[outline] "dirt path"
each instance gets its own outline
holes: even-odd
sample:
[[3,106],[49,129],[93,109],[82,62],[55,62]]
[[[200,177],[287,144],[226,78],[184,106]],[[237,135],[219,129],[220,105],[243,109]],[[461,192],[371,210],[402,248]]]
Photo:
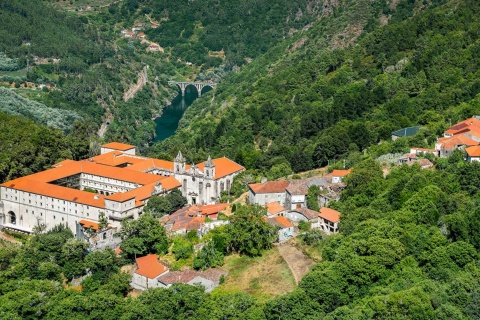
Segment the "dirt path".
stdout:
[[278,249],[283,258],[286,262],[293,274],[296,284],[298,284],[303,277],[308,272],[310,268],[315,262],[298,249],[294,245],[291,241],[285,243],[278,246]]
[[21,242],[17,240],[13,237],[8,235],[3,232],[0,232],[0,239],[2,239],[15,244],[22,245],[22,242]]

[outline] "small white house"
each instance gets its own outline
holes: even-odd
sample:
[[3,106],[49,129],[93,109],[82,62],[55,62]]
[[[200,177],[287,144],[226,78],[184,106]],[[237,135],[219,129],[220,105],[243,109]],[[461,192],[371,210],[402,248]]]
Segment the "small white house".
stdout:
[[281,180],[279,181],[269,181],[262,183],[249,184],[249,200],[250,204],[258,204],[263,206],[271,202],[275,201],[281,204],[282,206],[285,205],[285,193],[286,189],[289,184],[288,180]]
[[278,228],[278,232],[277,241],[280,243],[285,241],[292,237],[293,237],[294,232],[294,228],[293,224],[284,217],[280,216],[276,216],[271,218],[266,219],[267,222],[273,226]]
[[344,180],[342,179],[349,174],[350,174],[351,170],[351,169],[347,170],[334,170],[331,174],[332,179],[332,183],[340,183]]
[[158,278],[168,273],[169,269],[165,266],[159,262],[156,254],[151,254],[146,256],[142,257],[136,259],[136,268],[134,269],[131,286],[135,288],[142,290],[150,288],[155,288],[159,287]]
[[319,220],[320,226],[327,234],[331,234],[338,233],[339,224],[340,220],[340,215],[341,213],[333,209],[325,207],[324,207],[320,209]]
[[472,162],[480,162],[480,146],[472,146],[465,149],[465,150],[467,154],[467,161]]

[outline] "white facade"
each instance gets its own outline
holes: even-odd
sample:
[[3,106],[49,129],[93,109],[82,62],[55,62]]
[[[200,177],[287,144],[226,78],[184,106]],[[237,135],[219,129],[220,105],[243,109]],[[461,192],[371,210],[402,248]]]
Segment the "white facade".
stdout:
[[250,188],[249,197],[249,203],[252,204],[258,204],[263,206],[267,204],[268,203],[273,202],[275,201],[279,203],[283,206],[285,205],[285,192],[275,193],[257,193],[253,192]]

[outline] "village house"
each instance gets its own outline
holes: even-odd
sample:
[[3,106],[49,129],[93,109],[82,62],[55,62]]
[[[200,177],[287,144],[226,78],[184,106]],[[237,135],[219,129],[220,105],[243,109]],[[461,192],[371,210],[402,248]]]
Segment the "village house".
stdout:
[[118,143],[110,143],[102,146],[102,154],[82,161],[66,160],[55,164],[52,169],[47,170],[6,182],[0,185],[0,227],[28,233],[33,232],[33,228],[39,224],[43,224],[49,229],[60,223],[67,225],[77,237],[82,238],[83,228],[79,221],[87,220],[95,223],[99,222],[100,213],[104,214],[110,226],[119,228],[124,219],[137,219],[151,195],[164,195],[179,188],[190,204],[215,204],[220,198],[221,192],[230,190],[235,175],[243,171],[243,167],[226,158],[210,159],[197,165],[187,166],[180,152],[173,162],[139,156],[135,154],[135,146]]
[[219,221],[220,223],[209,224],[206,219],[212,220],[217,220],[218,214],[226,209],[230,204],[213,204],[211,205],[195,205],[182,208],[169,215],[166,215],[158,219],[159,221],[164,227],[168,234],[173,235],[182,235],[187,233],[192,230],[200,232],[199,236],[202,236],[214,227],[228,223],[228,221]]
[[470,162],[480,162],[480,146],[472,146],[465,149],[465,150],[467,154],[467,158],[466,160]]
[[279,203],[275,201],[273,202],[268,203],[265,205],[267,212],[267,216],[270,217],[278,216],[282,216],[287,212],[286,208],[279,204]]
[[131,286],[137,289],[143,290],[151,288],[156,288],[160,287],[158,280],[159,277],[169,272],[169,268],[159,262],[156,254],[150,254],[136,259],[136,266],[133,271]]
[[142,32],[139,32],[137,35],[139,38],[144,39],[146,35]]
[[319,219],[320,227],[325,233],[330,234],[338,233],[340,218],[341,213],[333,209],[325,207],[320,208]]
[[207,293],[212,291],[216,287],[220,284],[221,278],[226,276],[227,272],[216,268],[212,268],[204,271],[196,271],[192,270],[180,271],[174,271],[164,274],[158,278],[158,287],[163,288],[167,288],[171,286],[176,283],[180,283],[192,285],[196,286],[200,285],[204,287]]
[[308,193],[308,186],[305,181],[300,180],[294,181],[291,181],[286,189],[285,200],[285,207],[290,210],[298,208],[306,207],[307,203],[306,197]]
[[101,229],[99,224],[95,222],[83,219],[79,221],[79,225],[83,228],[79,234],[77,235],[77,239],[82,240],[87,240],[91,248],[98,248],[102,249],[113,246],[114,248],[118,244],[114,236],[117,232],[117,228],[107,225],[105,228]]
[[449,157],[453,151],[458,150],[465,150],[466,147],[475,146],[479,145],[479,142],[467,137],[462,134],[458,134],[450,137],[444,137],[438,139],[435,145],[435,150],[437,150],[440,157]]
[[297,222],[303,221],[312,223],[312,227],[319,227],[315,225],[318,223],[318,212],[305,207],[301,208],[296,208],[285,214],[284,217],[293,222],[299,223]]
[[281,180],[277,181],[268,181],[261,183],[248,184],[249,190],[249,204],[258,204],[262,206],[266,205],[268,203],[275,201],[284,206],[285,204],[285,193],[286,189],[289,184],[288,180]]
[[349,170],[332,170],[334,171],[327,176],[329,176],[331,177],[331,181],[333,184],[342,183],[343,180],[345,176],[349,175],[351,171],[351,169],[347,169]]
[[293,237],[294,233],[294,227],[292,223],[284,217],[282,216],[273,216],[275,217],[270,217],[266,219],[266,223],[267,222],[273,226],[278,229],[277,234],[277,242],[281,243]]

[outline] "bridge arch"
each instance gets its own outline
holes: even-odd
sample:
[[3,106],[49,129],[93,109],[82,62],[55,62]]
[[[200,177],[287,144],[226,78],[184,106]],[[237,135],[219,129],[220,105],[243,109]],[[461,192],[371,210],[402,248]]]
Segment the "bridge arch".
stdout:
[[172,81],[168,81],[169,86],[170,85],[177,85],[180,89],[183,97],[185,94],[186,90],[192,86],[197,90],[197,92],[198,96],[201,97],[203,89],[206,87],[215,88],[216,84],[215,83],[205,82],[188,82]]

